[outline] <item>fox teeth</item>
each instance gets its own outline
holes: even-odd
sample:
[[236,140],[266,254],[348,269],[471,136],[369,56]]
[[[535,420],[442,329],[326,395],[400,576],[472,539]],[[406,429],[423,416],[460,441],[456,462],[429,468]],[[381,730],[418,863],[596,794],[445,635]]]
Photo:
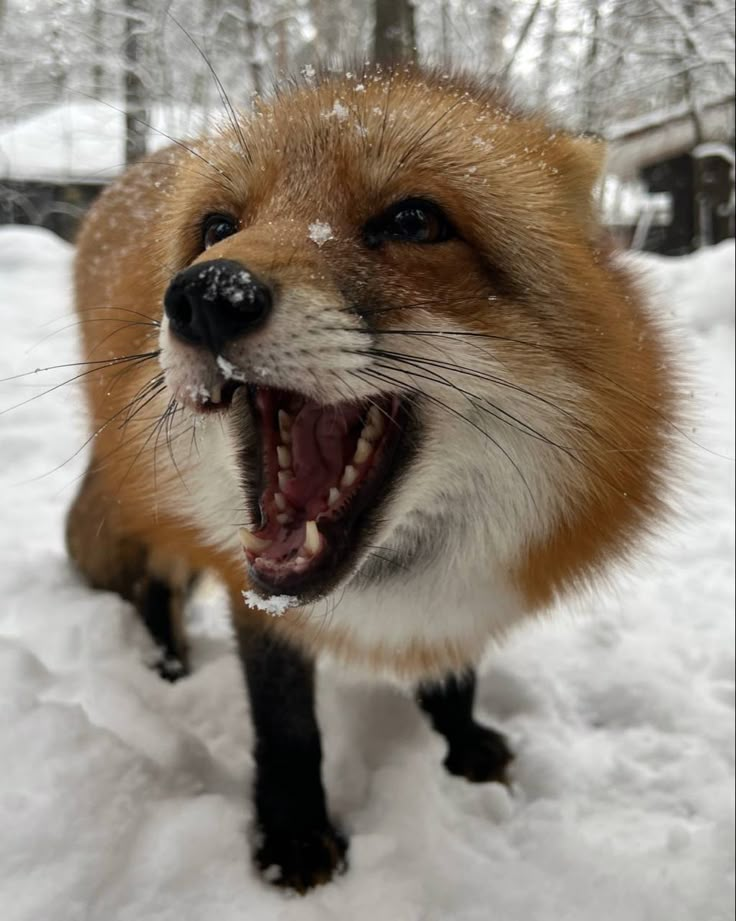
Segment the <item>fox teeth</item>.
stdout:
[[210,399],[211,403],[215,404],[219,404],[222,399],[222,387],[220,383],[216,383],[211,386],[210,391]]
[[278,421],[281,438],[281,441],[285,444],[289,444],[291,441],[291,430],[293,423],[293,418],[284,410],[282,409],[278,411]]
[[361,464],[368,460],[371,455],[373,449],[371,444],[361,436],[358,440],[356,449],[353,458],[353,462],[357,464]]
[[344,470],[340,483],[340,487],[350,487],[355,483],[358,477],[358,473],[354,466],[351,465],[347,465]]
[[278,491],[274,493],[274,502],[277,508],[282,512],[287,510],[287,502],[285,497],[282,493]]
[[277,515],[276,518],[277,522],[282,525],[289,523],[292,519],[292,515],[288,512],[284,512]]
[[284,470],[280,470],[278,474],[278,482],[280,489],[282,492],[286,485],[293,477],[293,472],[289,469]]
[[378,407],[374,405],[369,410],[367,418],[367,428],[376,433],[376,437],[380,436],[383,432],[385,428],[385,422],[384,415]]
[[302,548],[310,557],[315,555],[320,550],[321,544],[321,537],[316,523],[313,519],[306,522],[304,543]]
[[281,445],[277,445],[277,456],[280,469],[288,469],[291,467],[292,459],[291,452],[288,447]]
[[379,441],[383,432],[383,422],[381,426],[375,425],[370,419],[361,432],[361,438],[373,444]]
[[257,554],[268,548],[272,544],[273,540],[259,538],[246,528],[240,528],[238,532],[239,538],[244,549]]
[[329,492],[328,499],[328,505],[331,509],[338,504],[341,498],[341,493],[336,487],[332,487]]

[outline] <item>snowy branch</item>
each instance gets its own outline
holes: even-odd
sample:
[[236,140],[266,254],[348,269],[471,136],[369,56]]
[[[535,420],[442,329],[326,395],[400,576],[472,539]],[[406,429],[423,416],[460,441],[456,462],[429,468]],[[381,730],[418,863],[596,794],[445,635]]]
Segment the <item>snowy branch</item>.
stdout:
[[651,0],[657,7],[676,24],[682,34],[700,60],[708,64],[723,66],[732,80],[736,79],[736,68],[733,55],[713,55],[704,47],[694,23],[685,16],[682,10],[668,0]]

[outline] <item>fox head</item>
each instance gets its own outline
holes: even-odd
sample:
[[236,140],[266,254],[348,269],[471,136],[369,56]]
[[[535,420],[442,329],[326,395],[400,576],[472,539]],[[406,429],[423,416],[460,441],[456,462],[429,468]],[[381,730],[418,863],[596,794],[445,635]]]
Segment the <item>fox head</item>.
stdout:
[[[530,609],[539,606],[629,547],[660,507],[668,422],[674,400],[666,346],[635,285],[605,240],[592,193],[602,167],[602,145],[552,129],[542,118],[519,111],[505,96],[465,79],[411,70],[389,74],[368,70],[359,75],[326,75],[295,83],[184,152],[176,150],[156,217],[150,269],[163,310],[159,347],[168,393],[195,414],[207,417],[197,455],[201,516],[235,546],[238,525],[251,583],[264,595],[287,595],[302,603],[352,586],[381,585],[431,573],[432,586],[482,584]],[[204,429],[217,430],[208,447]]]

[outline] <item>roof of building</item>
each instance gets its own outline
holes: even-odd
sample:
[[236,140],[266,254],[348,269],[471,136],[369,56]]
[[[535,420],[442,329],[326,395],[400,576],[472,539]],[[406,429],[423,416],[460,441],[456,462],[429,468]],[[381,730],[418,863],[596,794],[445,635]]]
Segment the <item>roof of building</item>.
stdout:
[[609,146],[608,171],[625,179],[634,178],[642,168],[662,160],[692,151],[699,142],[733,143],[734,131],[734,94],[731,92],[698,108],[697,115],[703,135],[699,139],[691,105],[687,102],[611,125],[605,133]]
[[[54,105],[34,112],[26,117],[0,122],[0,179],[25,180],[44,180],[50,182],[106,182],[119,173],[125,166],[125,116],[117,102],[85,101]],[[154,106],[147,131],[148,146],[151,151],[170,144],[170,138],[193,136],[205,122],[203,114],[188,106]]]

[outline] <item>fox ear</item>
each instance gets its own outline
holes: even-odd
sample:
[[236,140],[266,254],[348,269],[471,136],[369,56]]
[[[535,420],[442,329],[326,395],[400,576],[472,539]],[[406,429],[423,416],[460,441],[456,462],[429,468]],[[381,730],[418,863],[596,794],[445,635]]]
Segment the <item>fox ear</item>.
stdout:
[[571,137],[568,142],[572,149],[573,157],[572,167],[578,171],[580,181],[591,193],[593,188],[602,175],[605,165],[607,154],[607,144],[600,138],[589,136],[582,136],[578,137]]
[[586,223],[595,220],[595,209],[593,203],[594,188],[603,175],[607,156],[607,145],[602,139],[590,136],[567,136],[563,143],[561,154],[561,165],[572,206]]

